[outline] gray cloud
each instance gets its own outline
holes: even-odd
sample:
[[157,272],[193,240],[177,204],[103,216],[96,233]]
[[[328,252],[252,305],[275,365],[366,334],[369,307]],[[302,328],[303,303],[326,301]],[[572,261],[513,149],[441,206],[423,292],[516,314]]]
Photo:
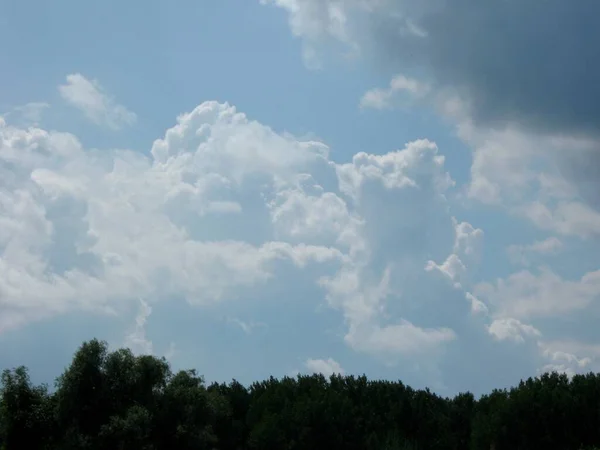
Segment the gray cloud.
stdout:
[[[386,58],[403,69],[410,67],[428,68],[437,87],[456,89],[470,104],[472,118],[477,124],[499,126],[509,123],[517,123],[529,129],[587,135],[600,133],[600,46],[600,29],[597,25],[597,19],[600,15],[600,2],[593,0],[579,0],[575,2],[560,0],[506,0],[494,2],[483,2],[476,0],[458,0],[426,3],[431,7],[415,11],[406,0],[393,0],[400,10],[409,15],[379,17],[373,24],[374,45],[384,52]],[[405,32],[408,16],[412,28],[423,32]]]
[[600,211],[600,146],[596,146],[581,152],[574,152],[561,158],[561,170],[565,177],[576,182],[579,194],[585,202],[595,209]]
[[[301,37],[309,52],[319,51],[313,47],[332,40],[341,42],[367,56],[371,65],[381,65],[387,73],[399,74],[428,85],[428,96],[441,111],[468,126],[469,134],[462,126],[461,137],[476,150],[489,141],[489,132],[499,132],[514,136],[519,135],[540,155],[544,152],[548,158],[545,167],[550,173],[560,172],[581,198],[596,209],[600,209],[600,134],[600,62],[600,28],[596,26],[600,3],[596,0],[503,0],[492,2],[472,0],[261,0],[262,4],[273,4],[287,11],[294,35]],[[362,100],[362,107],[387,108],[397,90],[393,81],[389,88],[370,89]],[[506,147],[495,151],[511,152],[522,170],[526,161],[518,158],[518,154],[531,154],[529,150]],[[476,158],[474,172],[482,172],[482,166],[491,163],[489,154]],[[324,14],[316,21],[312,15],[318,6],[337,13],[333,16]],[[473,130],[481,139],[477,142],[472,138]]]
[[481,130],[503,130],[509,128],[523,131],[535,141],[551,136],[559,143],[547,151],[560,173],[575,187],[580,198],[596,211],[600,211],[600,66],[600,27],[596,26],[600,13],[600,2],[593,0],[566,1],[562,0],[506,0],[491,2],[472,0],[388,0],[386,7],[371,16],[367,45],[369,53],[385,64],[387,70],[415,75],[419,79],[425,73],[434,92],[448,93],[461,99],[461,114],[466,114],[472,124]]

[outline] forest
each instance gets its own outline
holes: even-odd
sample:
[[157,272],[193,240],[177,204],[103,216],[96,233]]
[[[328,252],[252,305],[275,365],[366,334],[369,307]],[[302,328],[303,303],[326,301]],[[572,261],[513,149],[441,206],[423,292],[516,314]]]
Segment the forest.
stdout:
[[600,375],[591,373],[570,378],[563,374],[550,373],[523,381],[511,389],[498,389],[478,399],[468,392],[447,399],[426,390],[416,390],[400,382],[369,380],[365,376],[316,375],[258,381],[247,387],[237,382],[208,384],[193,370],[173,372],[165,359],[147,355],[137,356],[126,348],[111,352],[104,341],[92,340],[82,344],[52,390],[46,385],[33,386],[26,367],[5,370],[2,374],[0,397],[0,448],[4,450],[29,449],[176,450],[201,449],[240,450],[244,449],[281,450],[319,449],[370,450],[470,449],[475,450],[570,450],[593,449],[600,444]]

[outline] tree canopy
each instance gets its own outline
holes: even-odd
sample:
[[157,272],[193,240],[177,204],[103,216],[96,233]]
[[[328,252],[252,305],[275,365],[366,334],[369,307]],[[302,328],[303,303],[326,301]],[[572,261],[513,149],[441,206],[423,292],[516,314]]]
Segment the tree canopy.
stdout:
[[516,387],[494,391],[476,400],[470,392],[444,399],[428,390],[416,390],[399,382],[367,380],[365,376],[316,375],[258,381],[247,387],[238,382],[206,384],[203,378],[193,370],[173,372],[165,359],[147,355],[136,356],[127,348],[109,352],[106,342],[92,340],[83,344],[75,354],[69,367],[57,378],[55,390],[33,385],[26,368],[7,369],[2,374],[0,392],[0,447],[4,450],[22,449],[159,450],[191,449],[250,450],[336,450],[401,450],[405,449],[474,450],[570,450],[591,449],[600,444],[600,375],[591,373],[570,378],[563,374],[550,373],[523,381]]

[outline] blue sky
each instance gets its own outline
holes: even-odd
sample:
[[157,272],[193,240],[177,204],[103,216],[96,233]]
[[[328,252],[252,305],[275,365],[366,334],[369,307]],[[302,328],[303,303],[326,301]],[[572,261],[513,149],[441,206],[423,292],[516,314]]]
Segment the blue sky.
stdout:
[[490,5],[472,1],[348,0],[259,0],[103,2],[0,0],[1,59],[0,134],[0,367],[28,364],[36,381],[53,381],[82,340],[97,337],[119,346],[167,357],[175,368],[196,368],[210,380],[251,380],[309,372],[358,374],[398,380],[449,395],[466,389],[479,394],[549,370],[573,373],[599,370],[600,230],[600,112],[594,99],[598,67],[593,2],[506,2]]

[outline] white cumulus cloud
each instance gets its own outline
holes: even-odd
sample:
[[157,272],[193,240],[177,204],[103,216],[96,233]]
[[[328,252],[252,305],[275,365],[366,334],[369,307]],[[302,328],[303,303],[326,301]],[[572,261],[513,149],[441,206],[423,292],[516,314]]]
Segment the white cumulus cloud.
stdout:
[[[427,237],[434,229],[457,226],[448,211],[446,191],[454,186],[435,143],[422,139],[385,154],[358,153],[349,163],[339,164],[329,159],[328,148],[323,143],[279,134],[242,114],[231,105],[208,101],[177,118],[177,123],[154,143],[149,154],[111,150],[101,151],[85,149],[74,135],[35,128],[25,129],[3,123],[0,129],[0,182],[0,330],[6,330],[73,311],[119,315],[145,299],[126,341],[142,353],[155,350],[145,335],[145,325],[154,303],[167,298],[181,298],[193,305],[223,304],[274,282],[293,290],[294,279],[306,270],[330,307],[341,312],[347,326],[344,341],[355,350],[392,359],[399,355],[415,357],[457,338],[450,323],[420,326],[418,317],[391,316],[385,311],[393,307],[401,289],[396,280],[399,267],[420,274],[432,247]],[[398,208],[395,214],[386,210],[390,204]]]

